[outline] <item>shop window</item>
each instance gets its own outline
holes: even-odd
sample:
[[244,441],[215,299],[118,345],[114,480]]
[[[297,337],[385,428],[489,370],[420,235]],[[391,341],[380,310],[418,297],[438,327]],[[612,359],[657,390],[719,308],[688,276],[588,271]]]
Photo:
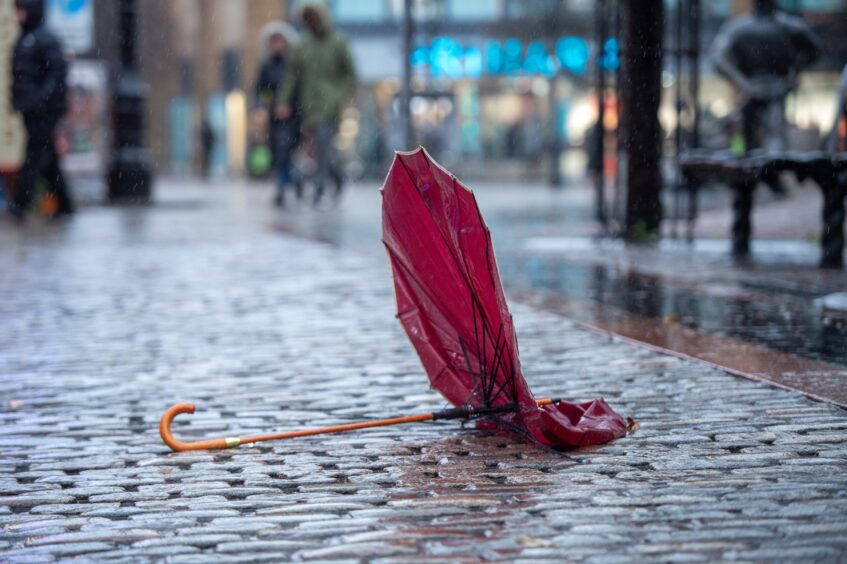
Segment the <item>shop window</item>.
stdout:
[[385,0],[335,0],[333,3],[333,14],[338,22],[377,22],[385,20],[388,15],[388,7]]
[[494,20],[500,17],[503,10],[503,4],[502,0],[476,0],[472,1],[464,0],[449,0],[448,5],[448,13],[450,17],[456,20]]

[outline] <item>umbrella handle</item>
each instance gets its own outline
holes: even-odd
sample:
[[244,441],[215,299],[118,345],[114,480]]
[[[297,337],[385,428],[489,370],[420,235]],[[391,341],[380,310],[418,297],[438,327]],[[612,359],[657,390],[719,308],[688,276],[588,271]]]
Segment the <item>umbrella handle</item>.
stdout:
[[178,415],[186,413],[191,414],[195,413],[195,405],[187,402],[182,402],[172,406],[165,411],[161,418],[159,428],[161,437],[166,444],[174,451],[203,450],[210,450],[223,449],[235,446],[241,443],[238,439],[224,438],[212,439],[188,442],[184,442],[179,440],[174,437],[171,431],[171,425],[174,418]]
[[[192,414],[196,411],[193,403],[183,402],[174,405],[167,409],[161,418],[159,427],[161,438],[173,451],[212,450],[231,448],[244,444],[274,440],[280,440],[322,434],[337,433],[354,430],[441,419],[469,418],[475,415],[485,415],[516,409],[513,404],[488,408],[457,408],[439,412],[361,422],[248,437],[230,437],[187,442],[176,439],[171,432],[172,421],[178,415],[186,413]],[[536,401],[541,406],[562,401],[558,399],[545,398]]]

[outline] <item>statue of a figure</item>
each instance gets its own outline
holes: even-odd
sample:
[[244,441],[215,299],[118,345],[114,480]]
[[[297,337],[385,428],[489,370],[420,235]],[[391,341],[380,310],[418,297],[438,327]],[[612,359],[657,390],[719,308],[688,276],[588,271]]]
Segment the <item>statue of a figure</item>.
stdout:
[[755,0],[753,10],[749,13],[732,19],[721,28],[712,47],[712,59],[718,71],[739,89],[745,100],[742,108],[743,134],[747,151],[754,148],[781,149],[785,147],[785,99],[787,94],[796,87],[797,74],[817,60],[821,51],[820,40],[802,19],[777,11],[775,0]]

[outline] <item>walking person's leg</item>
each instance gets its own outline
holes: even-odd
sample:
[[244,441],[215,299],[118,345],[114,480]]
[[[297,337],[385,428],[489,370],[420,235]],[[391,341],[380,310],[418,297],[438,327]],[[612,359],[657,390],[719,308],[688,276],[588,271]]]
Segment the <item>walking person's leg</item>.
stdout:
[[36,183],[42,171],[52,143],[50,132],[40,127],[27,127],[27,141],[24,161],[18,176],[14,200],[9,208],[10,215],[18,219],[22,219],[30,205],[35,194]]
[[65,177],[60,166],[60,160],[56,149],[54,140],[52,134],[48,141],[48,148],[43,169],[45,178],[50,186],[57,199],[57,205],[56,215],[69,215],[74,213],[75,209]]
[[275,120],[271,120],[268,126],[268,146],[271,153],[271,161],[273,169],[276,173],[276,188],[274,196],[274,204],[278,207],[283,207],[285,202],[285,192],[290,180],[287,175],[287,171],[283,165],[282,160],[282,146],[283,142],[282,133],[282,124]]
[[291,128],[290,146],[288,151],[289,173],[291,181],[294,185],[296,197],[298,201],[303,201],[304,181],[303,174],[296,164],[295,157],[303,139],[302,122],[298,119],[292,119]]
[[337,123],[333,122],[327,124],[329,131],[328,174],[334,183],[335,187],[334,197],[336,201],[340,198],[344,184],[343,171],[341,165],[341,160],[337,149],[334,143],[334,140],[338,130]]
[[335,185],[335,192],[334,196],[336,200],[340,199],[344,185],[344,177],[338,153],[339,152],[333,148],[333,152],[332,159],[330,163],[330,175]]
[[315,186],[316,188],[315,201],[316,205],[320,200],[323,194],[327,180],[331,178],[335,179],[335,148],[333,144],[335,132],[335,127],[333,123],[329,122],[321,122],[314,127],[313,134],[313,138],[316,154]]
[[277,158],[276,156],[278,195],[278,205],[284,205],[284,198],[289,186],[294,185],[298,200],[302,198],[302,185],[295,176],[295,172],[293,169],[293,156],[296,146],[297,138],[298,134],[294,124],[288,123],[279,125],[277,139]]

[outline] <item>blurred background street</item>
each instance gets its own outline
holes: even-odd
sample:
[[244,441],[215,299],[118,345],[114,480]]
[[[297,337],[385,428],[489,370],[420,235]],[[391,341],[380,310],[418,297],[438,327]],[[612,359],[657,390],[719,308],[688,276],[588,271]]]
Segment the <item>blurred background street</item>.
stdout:
[[[106,560],[243,561],[304,559],[366,561],[584,560],[589,561],[844,561],[847,550],[847,276],[843,268],[847,151],[847,7],[843,0],[638,0],[326,0],[0,0],[0,208],[9,212],[0,219],[0,561]],[[248,446],[220,452],[170,453],[158,436],[158,417],[174,401],[196,401],[199,413],[177,419],[173,431],[185,439],[296,429],[441,409],[446,401],[433,390],[397,320],[381,232],[381,187],[395,152],[420,146],[474,192],[491,233],[517,331],[525,373],[536,392],[582,401],[601,396],[642,428],[610,444],[561,453],[447,422]],[[44,78],[64,65],[62,80]]]

